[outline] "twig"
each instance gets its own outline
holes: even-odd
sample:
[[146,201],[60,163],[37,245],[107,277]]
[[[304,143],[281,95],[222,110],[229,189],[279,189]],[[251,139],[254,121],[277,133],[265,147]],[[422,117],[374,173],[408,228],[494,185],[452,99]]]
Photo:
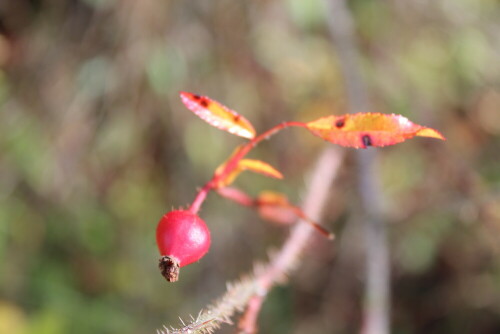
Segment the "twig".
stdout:
[[253,334],[257,332],[257,324],[258,316],[260,312],[262,305],[265,299],[265,295],[254,295],[248,303],[246,311],[240,320],[239,324],[238,326],[240,330],[239,334]]
[[[226,293],[215,303],[199,313],[197,317],[186,323],[180,328],[165,328],[157,332],[174,334],[187,333],[211,333],[223,323],[229,323],[232,316],[238,311],[242,311],[248,304],[253,297],[255,301],[253,310],[247,312],[246,317],[251,320],[246,321],[246,328],[255,328],[260,306],[254,306],[263,301],[268,292],[274,285],[284,282],[289,274],[295,269],[302,266],[299,260],[314,230],[310,225],[299,222],[295,225],[287,239],[278,253],[271,257],[270,262],[266,265],[256,267],[253,273],[245,277],[235,284],[229,284]],[[343,155],[338,148],[330,146],[323,152],[311,174],[312,177],[308,185],[303,207],[306,214],[317,222],[320,218],[321,212],[327,200],[330,186],[338,171]]]
[[[387,242],[387,234],[385,222],[382,218],[381,192],[378,183],[375,162],[376,150],[371,149],[358,152],[357,156],[359,177],[358,182],[365,218],[366,266],[366,276],[364,320],[362,334],[384,334],[389,333],[390,303],[390,281],[389,250]],[[355,41],[353,20],[345,0],[325,0],[328,7],[329,14],[327,23],[331,37],[336,48],[339,61],[346,85],[346,90],[350,106],[350,112],[369,111],[370,107],[367,90],[360,69],[360,54]]]

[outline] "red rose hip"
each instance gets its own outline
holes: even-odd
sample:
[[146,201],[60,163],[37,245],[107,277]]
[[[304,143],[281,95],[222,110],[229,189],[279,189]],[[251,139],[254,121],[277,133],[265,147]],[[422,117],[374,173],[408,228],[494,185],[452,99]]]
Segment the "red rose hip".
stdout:
[[198,260],[206,254],[210,246],[210,233],[205,223],[201,218],[189,211],[181,210],[174,210],[164,215],[159,222],[157,227],[156,234],[157,245],[162,256],[159,262],[159,267],[163,276],[170,282],[174,282],[178,280],[179,268],[185,266]]

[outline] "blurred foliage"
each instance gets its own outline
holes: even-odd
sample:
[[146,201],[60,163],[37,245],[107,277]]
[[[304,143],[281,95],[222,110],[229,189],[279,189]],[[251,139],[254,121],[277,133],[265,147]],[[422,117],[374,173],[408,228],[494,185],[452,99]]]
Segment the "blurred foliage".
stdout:
[[[176,324],[177,317],[195,313],[224,290],[224,285],[264,257],[269,246],[281,243],[287,230],[260,221],[255,213],[211,195],[201,213],[212,229],[213,249],[200,263],[184,268],[179,284],[167,284],[158,273],[154,234],[157,221],[167,209],[188,205],[196,191],[241,140],[206,125],[184,109],[177,95],[180,89],[213,97],[246,116],[261,131],[283,120],[310,120],[329,113],[343,113],[346,101],[337,59],[326,29],[327,15],[323,1],[214,1],[18,0],[0,2],[0,264],[0,333],[123,333],[152,332],[163,324]],[[500,333],[500,65],[500,3],[495,0],[382,1],[350,0],[363,55],[363,67],[376,111],[404,114],[416,122],[439,129],[449,138],[445,144],[421,138],[380,151],[380,172],[391,230],[393,281],[393,333]],[[352,159],[348,159],[324,222],[340,234],[334,245],[319,238],[308,255],[308,268],[291,280],[293,285],[273,291],[263,310],[261,332],[354,333],[360,328],[362,296],[362,248]],[[254,194],[263,189],[277,189],[298,202],[305,172],[324,143],[300,130],[289,130],[260,146],[253,154],[284,171],[285,183],[245,174],[237,184]]]

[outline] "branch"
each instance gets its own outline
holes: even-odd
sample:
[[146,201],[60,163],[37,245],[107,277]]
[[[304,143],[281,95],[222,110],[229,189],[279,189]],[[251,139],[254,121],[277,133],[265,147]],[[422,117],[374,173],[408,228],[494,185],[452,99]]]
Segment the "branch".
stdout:
[[[366,266],[366,277],[364,319],[362,334],[384,334],[389,333],[390,283],[389,249],[388,247],[386,225],[382,218],[381,192],[377,177],[375,161],[376,151],[372,149],[359,151],[357,155],[358,165],[358,186],[365,218]],[[368,91],[364,82],[360,68],[360,53],[356,44],[353,20],[345,0],[325,0],[328,7],[329,14],[327,23],[331,37],[336,48],[340,66],[344,77],[351,113],[370,110]]]
[[[284,282],[294,269],[301,267],[300,258],[314,230],[310,225],[298,222],[295,226],[280,250],[272,256],[269,263],[265,265],[255,266],[253,272],[234,284],[228,284],[226,293],[216,302],[200,312],[196,318],[192,317],[190,322],[184,323],[181,319],[182,327],[178,328],[165,328],[156,331],[164,334],[199,333],[211,333],[223,323],[232,323],[231,318],[236,312],[240,312],[254,299],[250,305],[262,303],[269,290],[276,284]],[[342,152],[337,148],[330,146],[323,152],[311,174],[312,177],[308,185],[303,207],[306,214],[317,222],[320,218],[321,212],[326,202],[331,183],[336,176],[342,159]],[[256,307],[252,306],[247,313],[244,319],[253,319],[244,321],[248,329],[252,325],[254,329],[260,305]]]

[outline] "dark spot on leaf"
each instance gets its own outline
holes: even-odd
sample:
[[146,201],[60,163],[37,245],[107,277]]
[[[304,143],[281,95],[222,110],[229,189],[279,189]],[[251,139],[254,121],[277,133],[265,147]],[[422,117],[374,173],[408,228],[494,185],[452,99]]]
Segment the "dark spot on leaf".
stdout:
[[196,100],[200,100],[202,98],[198,95],[194,94],[193,95],[192,97]]
[[372,146],[372,140],[370,136],[371,135],[366,134],[364,135],[363,135],[361,139],[362,139],[363,145],[366,147]]
[[199,102],[201,106],[202,106],[206,108],[209,106],[209,102],[205,99],[201,99]]
[[338,128],[342,128],[345,124],[345,120],[346,119],[342,118],[340,119],[335,122],[335,126]]
[[241,116],[242,115],[234,115],[233,117],[233,121],[236,122],[238,122],[240,120]]

